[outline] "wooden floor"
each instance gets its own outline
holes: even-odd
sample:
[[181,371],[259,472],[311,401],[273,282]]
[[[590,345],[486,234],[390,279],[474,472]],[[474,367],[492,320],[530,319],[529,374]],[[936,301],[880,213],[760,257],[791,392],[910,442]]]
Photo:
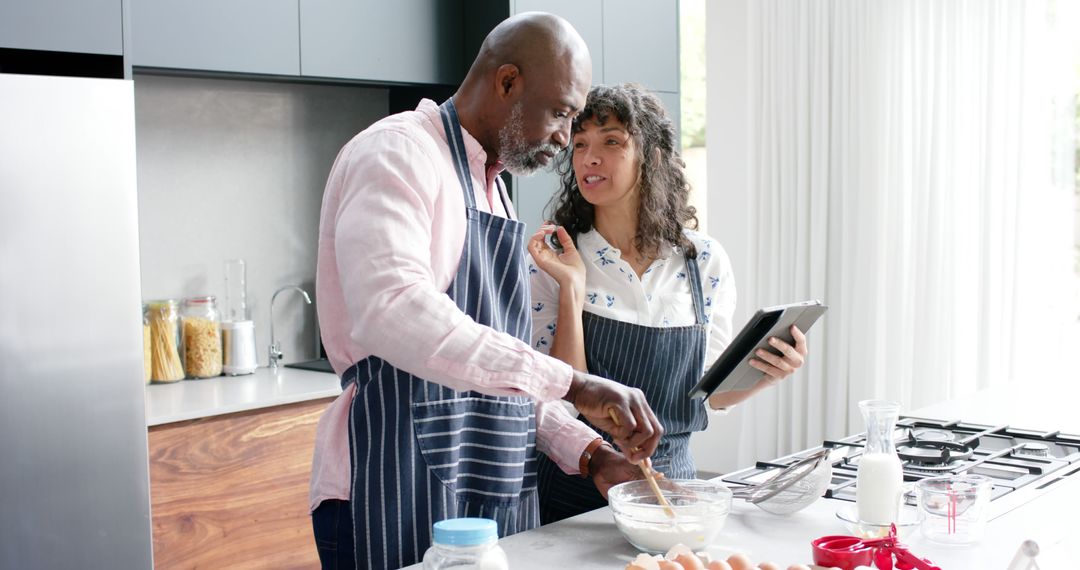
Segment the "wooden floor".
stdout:
[[308,487],[316,424],[331,398],[254,411],[152,427],[149,432],[152,524],[155,568],[159,570],[203,568],[208,569],[295,569],[320,568],[308,511]]

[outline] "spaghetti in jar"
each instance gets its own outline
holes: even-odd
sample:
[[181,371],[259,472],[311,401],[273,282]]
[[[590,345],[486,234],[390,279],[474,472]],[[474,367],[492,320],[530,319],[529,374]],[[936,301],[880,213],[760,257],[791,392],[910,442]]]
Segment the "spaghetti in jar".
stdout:
[[222,375],[222,344],[220,318],[214,295],[185,298],[180,317],[184,368],[188,378],[208,378]]
[[144,318],[149,328],[150,356],[150,381],[157,383],[168,383],[182,380],[185,376],[180,354],[177,302],[171,299],[148,302],[145,306]]

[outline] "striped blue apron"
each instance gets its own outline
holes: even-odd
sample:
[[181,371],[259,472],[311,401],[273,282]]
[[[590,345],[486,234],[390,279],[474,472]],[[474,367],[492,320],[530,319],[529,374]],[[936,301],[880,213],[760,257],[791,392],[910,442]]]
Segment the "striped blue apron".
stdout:
[[[702,376],[706,351],[707,327],[699,269],[695,259],[685,258],[695,313],[695,325],[674,327],[649,327],[598,316],[585,311],[583,317],[586,364],[590,373],[641,389],[665,431],[652,460],[655,468],[670,478],[695,478],[696,471],[689,447],[690,435],[707,427],[707,414],[702,403],[687,397],[689,391]],[[542,524],[546,524],[606,506],[607,502],[589,479],[566,474],[550,459],[542,455],[537,462]],[[592,426],[610,442],[610,436]]]
[[[501,537],[540,525],[536,488],[535,410],[533,400],[523,397],[494,397],[475,392],[459,392],[402,371],[373,355],[353,365],[341,381],[358,383],[350,411],[350,443],[353,478],[351,496],[357,568],[398,568],[419,562],[431,542],[432,524],[443,519],[468,516],[495,519]],[[452,99],[439,107],[465,201],[467,221],[466,237],[458,270],[446,293],[472,320],[528,342],[531,331],[527,266],[525,262],[525,224],[477,210],[461,129]],[[500,196],[506,206],[505,188],[498,181]]]

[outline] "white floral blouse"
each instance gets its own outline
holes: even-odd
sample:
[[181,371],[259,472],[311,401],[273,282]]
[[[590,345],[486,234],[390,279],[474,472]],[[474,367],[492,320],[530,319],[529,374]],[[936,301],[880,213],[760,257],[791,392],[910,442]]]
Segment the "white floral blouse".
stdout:
[[[668,246],[639,279],[628,262],[622,260],[619,249],[612,247],[596,230],[579,235],[577,246],[586,266],[586,295],[585,310],[598,316],[646,326],[665,327],[693,325],[695,318],[691,289],[688,284],[685,258],[680,248]],[[715,361],[730,342],[732,335],[732,321],[736,300],[735,284],[729,258],[718,242],[706,235],[692,230],[685,230],[685,234],[696,247],[708,326],[708,334],[705,370]],[[559,288],[554,279],[530,262],[533,327],[532,343],[539,352],[548,353],[556,327]]]

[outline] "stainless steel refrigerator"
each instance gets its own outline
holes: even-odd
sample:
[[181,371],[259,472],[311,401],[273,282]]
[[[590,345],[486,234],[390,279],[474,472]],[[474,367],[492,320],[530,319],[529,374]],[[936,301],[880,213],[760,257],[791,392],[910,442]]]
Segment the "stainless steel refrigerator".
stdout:
[[133,88],[132,81],[0,74],[0,503],[0,569],[72,568],[137,569],[153,567],[143,377]]

